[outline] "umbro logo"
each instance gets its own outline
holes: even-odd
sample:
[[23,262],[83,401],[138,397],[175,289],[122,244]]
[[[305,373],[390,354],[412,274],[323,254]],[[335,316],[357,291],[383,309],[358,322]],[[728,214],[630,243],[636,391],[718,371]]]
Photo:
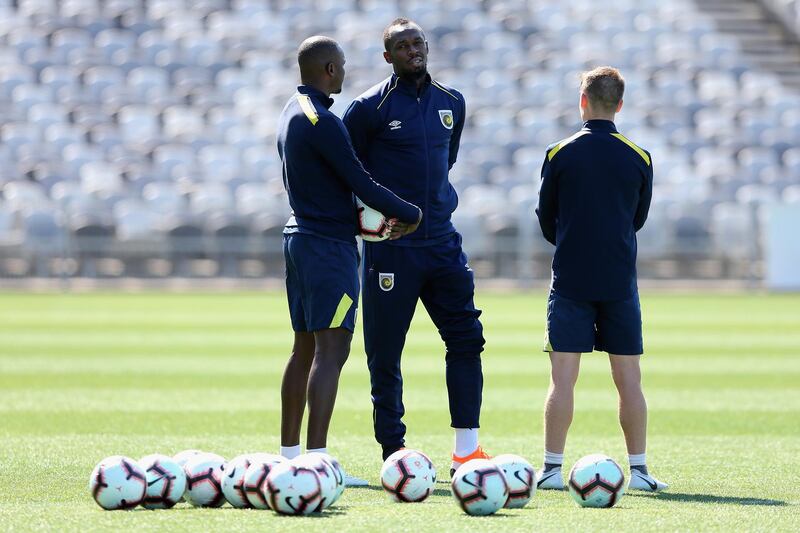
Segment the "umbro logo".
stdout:
[[401,121],[397,120],[393,120],[393,121],[389,123],[390,129],[391,130],[396,130],[401,128]]

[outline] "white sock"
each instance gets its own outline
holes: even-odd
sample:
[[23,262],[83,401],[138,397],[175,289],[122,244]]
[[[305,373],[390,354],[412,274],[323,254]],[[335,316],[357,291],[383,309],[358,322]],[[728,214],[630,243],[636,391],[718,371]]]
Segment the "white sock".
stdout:
[[322,448],[309,449],[308,448],[307,453],[317,453],[328,454],[326,446]]
[[545,450],[544,455],[544,463],[549,464],[559,465],[559,466],[563,464],[563,453],[559,454],[551,452]]
[[629,462],[629,466],[633,467],[636,466],[646,466],[646,452],[641,454],[629,454],[628,456]]
[[288,447],[282,446],[280,448],[280,454],[287,459],[291,460],[300,455],[302,451],[300,444],[292,446],[286,446]]
[[455,428],[455,446],[454,455],[461,457],[468,456],[477,450],[478,446],[478,428]]

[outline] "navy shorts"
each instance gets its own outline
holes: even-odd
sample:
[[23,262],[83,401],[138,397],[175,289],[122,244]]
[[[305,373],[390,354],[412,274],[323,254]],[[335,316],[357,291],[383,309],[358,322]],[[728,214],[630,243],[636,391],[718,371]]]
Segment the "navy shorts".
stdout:
[[357,306],[360,288],[358,271],[359,257],[355,243],[351,245],[307,234],[294,233],[285,235],[283,244],[286,267],[286,285],[288,302],[293,330],[297,332],[310,332],[341,327],[353,332],[355,328]]
[[589,353],[595,350],[617,355],[642,355],[643,349],[641,311],[638,293],[628,300],[616,301],[601,301],[589,302],[572,300],[559,295],[551,290],[547,310],[547,327],[544,351],[549,352],[553,351],[577,353]]

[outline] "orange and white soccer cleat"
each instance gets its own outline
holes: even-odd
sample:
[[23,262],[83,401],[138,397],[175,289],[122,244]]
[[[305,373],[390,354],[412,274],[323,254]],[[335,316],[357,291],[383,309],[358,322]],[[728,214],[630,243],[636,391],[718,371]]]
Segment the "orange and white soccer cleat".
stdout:
[[450,473],[451,479],[457,469],[463,464],[473,459],[491,459],[491,456],[482,449],[479,445],[476,450],[470,454],[466,456],[460,457],[454,454],[452,456],[452,463]]

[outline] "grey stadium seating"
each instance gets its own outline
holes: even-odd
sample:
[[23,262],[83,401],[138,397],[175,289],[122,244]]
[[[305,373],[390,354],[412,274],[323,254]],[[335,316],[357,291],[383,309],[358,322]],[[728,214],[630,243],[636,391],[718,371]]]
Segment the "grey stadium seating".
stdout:
[[[402,3],[373,0],[0,0],[0,275],[263,275],[281,275],[280,229],[289,212],[274,140],[277,116],[296,85],[295,48],[302,39],[316,32],[339,39],[348,57],[348,79],[332,110],[340,114],[352,98],[390,73],[381,56],[383,26],[400,13],[418,20],[428,32],[431,73],[465,93],[469,116],[452,179],[462,200],[454,219],[478,275],[545,278],[551,249],[539,234],[533,210],[544,147],[579,128],[576,95],[579,71],[602,64],[617,65],[628,79],[625,107],[617,122],[622,132],[654,153],[656,180],[653,209],[639,240],[644,272],[657,276],[663,271],[648,266],[660,261],[717,260],[728,276],[759,260],[759,207],[776,201],[800,206],[800,76],[757,62],[750,50],[755,45],[715,18],[716,0],[623,0],[598,6],[593,0],[554,3],[545,1],[411,0]],[[795,0],[734,1],[726,9],[772,9],[796,35],[800,28],[800,3]],[[775,41],[778,51],[792,54],[793,44]]]

